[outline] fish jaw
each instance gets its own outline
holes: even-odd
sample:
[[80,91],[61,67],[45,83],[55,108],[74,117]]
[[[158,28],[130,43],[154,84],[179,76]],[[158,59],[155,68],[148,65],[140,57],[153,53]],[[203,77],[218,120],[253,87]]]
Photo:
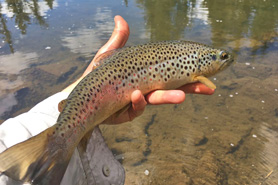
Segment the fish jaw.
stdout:
[[220,72],[224,70],[234,63],[234,61],[235,61],[233,56],[229,54],[228,53],[228,58],[222,61],[222,63],[219,68],[219,71],[217,72]]
[[208,77],[210,77],[224,70],[234,62],[234,57],[230,54],[224,50],[215,49],[209,48],[205,49],[203,48],[199,50],[198,55],[198,71],[197,75]]

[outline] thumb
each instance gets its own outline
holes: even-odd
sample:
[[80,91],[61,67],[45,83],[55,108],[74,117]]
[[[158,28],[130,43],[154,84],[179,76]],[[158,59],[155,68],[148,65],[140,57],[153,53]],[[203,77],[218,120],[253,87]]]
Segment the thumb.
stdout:
[[112,35],[108,41],[98,52],[96,56],[101,54],[107,51],[123,47],[127,41],[129,36],[129,28],[128,24],[121,16],[117,15],[114,19],[115,25],[114,31],[113,31]]

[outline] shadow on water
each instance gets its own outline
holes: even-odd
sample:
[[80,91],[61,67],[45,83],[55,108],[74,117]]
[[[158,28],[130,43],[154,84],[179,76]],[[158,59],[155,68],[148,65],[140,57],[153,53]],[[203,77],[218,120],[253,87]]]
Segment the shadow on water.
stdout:
[[[126,169],[126,184],[133,184],[278,184],[278,156],[276,151],[278,134],[277,124],[278,116],[277,98],[278,94],[278,69],[277,62],[278,40],[278,1],[274,0],[168,0],[78,1],[61,2],[58,7],[53,0],[43,1],[11,1],[7,0],[0,3],[0,33],[2,38],[0,54],[0,111],[1,121],[26,111],[40,101],[71,83],[83,72],[90,58],[105,41],[113,29],[113,15],[120,14],[129,22],[131,31],[130,40],[134,44],[150,41],[165,40],[189,40],[201,42],[232,51],[236,56],[237,64],[211,79],[217,86],[215,94],[211,96],[187,95],[186,101],[179,105],[149,106],[143,115],[132,122],[114,126],[103,126],[102,130],[108,143]],[[47,14],[41,13],[44,6],[47,10],[57,8]],[[149,170],[149,175],[145,175],[145,170]],[[8,51],[15,54],[7,55]]]

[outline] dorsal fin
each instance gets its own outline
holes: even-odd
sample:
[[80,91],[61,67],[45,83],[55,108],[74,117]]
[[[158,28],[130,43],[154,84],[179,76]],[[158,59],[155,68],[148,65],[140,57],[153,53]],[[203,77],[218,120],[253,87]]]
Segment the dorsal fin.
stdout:
[[121,48],[117,48],[119,49],[116,49],[108,51],[105,52],[96,58],[94,62],[95,64],[93,68],[93,70],[97,68],[99,66],[105,63],[105,61],[107,61],[106,59],[110,58],[113,54],[120,51],[121,50],[123,49]]
[[67,102],[67,99],[63,99],[65,100],[60,101],[58,105],[58,109],[60,113],[62,112]]

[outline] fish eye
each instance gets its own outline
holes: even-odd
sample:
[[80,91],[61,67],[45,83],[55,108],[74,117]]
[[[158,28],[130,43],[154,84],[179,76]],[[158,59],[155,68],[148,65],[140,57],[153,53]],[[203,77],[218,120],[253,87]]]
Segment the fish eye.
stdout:
[[217,58],[215,54],[213,56],[212,54],[212,59],[214,62]]
[[226,52],[222,51],[220,53],[220,59],[223,60],[228,59],[228,54]]

